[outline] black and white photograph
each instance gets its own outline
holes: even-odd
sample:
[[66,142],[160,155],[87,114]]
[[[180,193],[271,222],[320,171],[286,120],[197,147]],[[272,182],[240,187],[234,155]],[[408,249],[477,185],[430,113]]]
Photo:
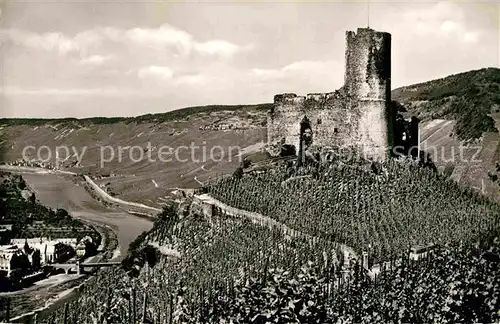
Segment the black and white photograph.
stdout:
[[151,0],[0,0],[0,323],[41,324],[271,324],[500,323],[500,1],[366,0],[325,1]]

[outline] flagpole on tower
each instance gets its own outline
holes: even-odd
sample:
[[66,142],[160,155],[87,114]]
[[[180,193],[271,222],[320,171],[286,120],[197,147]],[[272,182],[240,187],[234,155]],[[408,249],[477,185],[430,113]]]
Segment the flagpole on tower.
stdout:
[[370,28],[370,0],[367,0],[367,27]]

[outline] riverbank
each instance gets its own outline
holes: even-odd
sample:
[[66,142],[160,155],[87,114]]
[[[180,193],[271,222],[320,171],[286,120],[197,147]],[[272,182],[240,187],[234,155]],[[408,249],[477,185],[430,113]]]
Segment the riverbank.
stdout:
[[125,201],[121,199],[111,196],[101,188],[87,175],[83,175],[85,180],[100,197],[106,201],[117,204],[122,205],[129,207],[133,207],[146,210],[149,212],[153,212],[158,213],[162,211],[161,209],[134,202]]
[[31,172],[43,174],[58,174],[73,175],[77,175],[76,173],[68,171],[47,169],[39,167],[33,167],[15,166],[3,164],[0,164],[0,170],[2,170],[12,172]]

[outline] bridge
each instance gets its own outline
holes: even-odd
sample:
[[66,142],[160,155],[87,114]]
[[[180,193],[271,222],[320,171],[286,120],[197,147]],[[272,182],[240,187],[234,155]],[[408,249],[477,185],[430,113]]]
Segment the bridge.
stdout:
[[56,269],[63,269],[67,275],[71,271],[76,271],[77,274],[81,274],[83,272],[84,268],[99,268],[116,266],[121,264],[121,262],[107,262],[85,263],[81,263],[78,261],[75,263],[57,264],[49,264],[48,266],[52,267]]

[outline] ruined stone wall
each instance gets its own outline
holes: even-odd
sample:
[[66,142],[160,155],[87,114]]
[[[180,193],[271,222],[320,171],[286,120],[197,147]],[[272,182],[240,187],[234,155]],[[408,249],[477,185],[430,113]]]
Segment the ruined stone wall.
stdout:
[[326,149],[351,145],[353,140],[356,136],[355,122],[357,118],[349,108],[349,104],[348,99],[342,91],[331,92],[333,93],[319,94],[308,94],[305,103],[306,109],[305,114],[310,121],[313,132],[313,142],[312,147],[319,148],[328,148]]
[[294,145],[298,151],[300,139],[299,140],[300,132],[300,123],[304,115],[304,103],[306,97],[288,93],[289,94],[282,94],[274,96],[274,105],[272,111],[272,115],[268,121],[268,131],[272,128],[272,133],[267,135],[269,143],[281,141],[283,138],[286,144]]
[[353,115],[343,94],[338,92],[319,94],[309,94],[305,97],[292,94],[276,95],[273,110],[268,116],[268,140],[270,143],[284,140],[284,144],[294,145],[297,150],[300,148],[300,123],[306,118],[310,124],[311,129],[313,133],[313,147],[339,147],[351,144],[356,137],[357,117]]
[[389,150],[392,146],[393,138],[393,112],[390,105],[390,86],[391,64],[390,56],[391,44],[391,36],[387,33],[377,32],[371,29],[359,28],[356,33],[351,31],[346,33],[346,56],[345,85],[341,89],[331,93],[309,94],[305,97],[292,94],[275,95],[274,106],[268,116],[268,140],[270,144],[284,140],[284,144],[293,145],[299,152],[300,142],[301,123],[305,117],[310,124],[312,132],[312,148],[324,148],[341,147],[354,147],[362,150],[367,158],[374,158],[382,161],[389,156]]

